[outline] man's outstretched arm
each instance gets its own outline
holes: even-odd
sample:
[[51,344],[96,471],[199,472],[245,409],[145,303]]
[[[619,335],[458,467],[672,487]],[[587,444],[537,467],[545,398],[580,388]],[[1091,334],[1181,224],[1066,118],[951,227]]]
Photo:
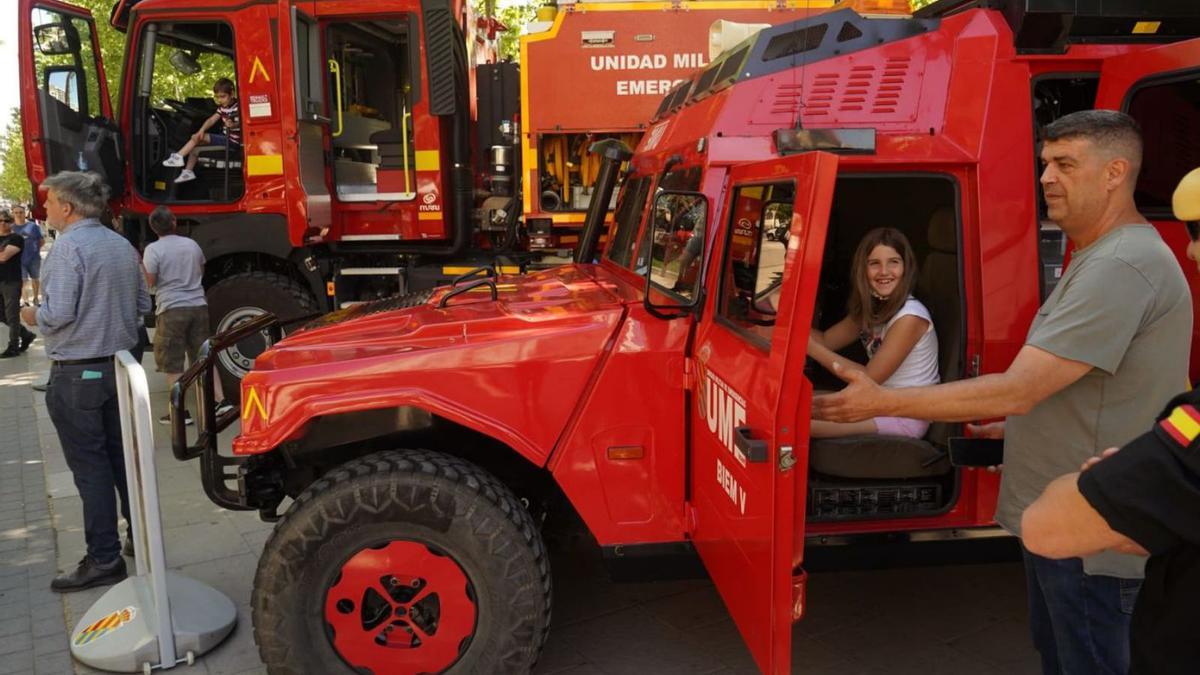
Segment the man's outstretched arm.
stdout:
[[894,389],[883,388],[860,372],[836,371],[838,375],[848,382],[848,386],[839,392],[814,398],[813,415],[815,419],[839,422],[854,422],[881,416],[907,417],[916,419],[957,422],[994,418],[1027,413],[1032,407],[1078,380],[1091,370],[1091,364],[1063,358],[1037,347],[1025,345],[1007,371],[939,385]]

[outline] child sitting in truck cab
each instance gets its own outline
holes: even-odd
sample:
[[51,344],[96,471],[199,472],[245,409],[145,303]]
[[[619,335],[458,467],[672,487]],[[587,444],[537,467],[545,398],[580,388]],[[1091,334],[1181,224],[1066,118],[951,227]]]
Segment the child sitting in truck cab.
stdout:
[[[898,388],[929,385],[939,383],[937,337],[929,310],[911,295],[917,279],[915,256],[906,237],[895,228],[877,228],[867,233],[859,244],[853,258],[851,272],[851,288],[847,316],[823,332],[814,329],[810,336],[807,354],[832,372],[835,362],[840,368],[861,370],[886,387]],[[814,438],[874,434],[922,438],[928,429],[929,421],[894,417],[879,417],[855,423],[812,421],[811,434]],[[865,366],[834,353],[853,343],[855,339],[861,340],[869,358]]]
[[[174,183],[183,183],[196,179],[194,168],[198,159],[198,147],[202,145],[214,145],[232,148],[241,147],[240,109],[239,102],[234,93],[234,83],[229,78],[219,78],[213,85],[214,99],[217,105],[217,111],[206,120],[201,127],[179,151],[171,154],[162,164],[167,167],[184,167],[186,158],[186,166],[176,179]],[[208,133],[209,129],[219,121],[222,123],[224,133]]]

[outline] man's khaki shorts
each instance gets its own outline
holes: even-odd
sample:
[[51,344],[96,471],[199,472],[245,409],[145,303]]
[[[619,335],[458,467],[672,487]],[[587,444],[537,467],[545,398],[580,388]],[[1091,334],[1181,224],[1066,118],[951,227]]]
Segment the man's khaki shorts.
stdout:
[[157,371],[170,374],[181,374],[185,368],[184,355],[194,364],[203,341],[211,336],[208,310],[207,306],[197,306],[167,309],[156,316],[156,331],[154,341],[154,352]]

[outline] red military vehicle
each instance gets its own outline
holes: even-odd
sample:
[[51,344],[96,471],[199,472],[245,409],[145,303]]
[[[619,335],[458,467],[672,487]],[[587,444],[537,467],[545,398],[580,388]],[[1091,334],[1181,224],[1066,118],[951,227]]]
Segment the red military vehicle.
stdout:
[[[1060,274],[1065,252],[1061,234],[1044,220],[1035,148],[1037,127],[1067,112],[1095,107],[1124,109],[1142,121],[1147,143],[1138,201],[1181,257],[1187,234],[1169,213],[1170,191],[1200,153],[1200,39],[1200,10],[1189,2],[1077,1],[1069,14],[1054,0],[978,3],[942,0],[914,17],[874,18],[843,9],[761,31],[667,94],[634,157],[614,139],[600,144],[602,164],[576,263],[524,276],[491,275],[333,312],[294,332],[259,356],[243,383],[242,410],[217,418],[211,388],[216,355],[249,332],[280,329],[268,315],[218,337],[173,392],[174,449],[180,459],[201,458],[205,490],[217,504],[280,520],[262,555],[252,598],[256,636],[270,672],[525,672],[535,663],[549,631],[550,571],[537,524],[549,508],[574,509],[613,563],[681,552],[699,554],[760,669],[777,674],[790,668],[792,623],[805,613],[805,547],[884,536],[917,541],[992,536],[997,476],[947,462],[946,440],[959,429],[936,424],[924,440],[866,436],[830,442],[809,440],[811,396],[828,378],[805,363],[808,332],[837,318],[845,301],[848,258],[863,232],[884,223],[904,230],[918,252],[923,296],[939,331],[943,380],[1004,370],[1014,356],[1041,301]],[[621,162],[629,162],[606,249],[593,258],[605,210]],[[189,446],[181,420],[187,392],[199,382],[200,440]],[[241,418],[231,457],[217,452],[216,434]]]

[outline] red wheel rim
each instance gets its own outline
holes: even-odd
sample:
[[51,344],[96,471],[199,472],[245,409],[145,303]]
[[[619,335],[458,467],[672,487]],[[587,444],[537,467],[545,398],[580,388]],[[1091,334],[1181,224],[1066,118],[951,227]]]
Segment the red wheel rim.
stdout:
[[396,675],[416,673],[436,673],[447,669],[460,657],[474,631],[477,609],[470,583],[462,568],[450,557],[422,543],[398,540],[376,548],[363,549],[348,560],[325,595],[324,615],[335,651],[352,667],[369,669],[375,675]]

